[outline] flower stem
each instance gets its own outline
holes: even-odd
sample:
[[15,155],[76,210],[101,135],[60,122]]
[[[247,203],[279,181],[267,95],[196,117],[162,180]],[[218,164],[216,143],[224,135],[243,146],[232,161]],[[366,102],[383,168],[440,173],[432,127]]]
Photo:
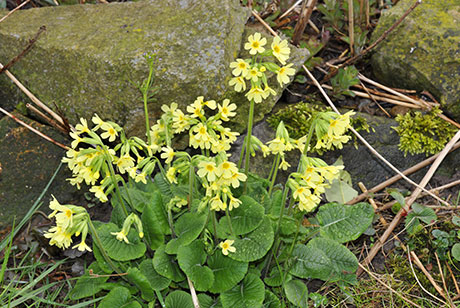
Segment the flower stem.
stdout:
[[193,192],[194,174],[194,168],[191,162],[190,161],[189,170],[189,192],[188,203],[188,207],[189,211],[191,210],[191,206],[193,199]]
[[147,105],[148,101],[148,94],[151,83],[153,73],[153,69],[151,68],[150,67],[149,73],[146,84],[145,83],[145,88],[142,89],[144,107],[145,119],[146,130],[146,134],[148,139],[148,144],[151,145],[151,137],[149,131],[150,131],[148,107]]
[[231,216],[230,218],[228,207],[227,207],[225,211],[226,213],[226,215],[228,222],[230,230],[232,236],[235,237],[235,235],[232,228]]
[[113,166],[111,157],[109,152],[108,151],[106,146],[104,146],[104,150],[106,157],[107,164],[109,168],[109,171],[111,179],[115,188],[116,194],[125,215],[128,216],[129,214],[124,203],[118,183],[116,179],[115,172]]
[[[247,137],[246,135],[247,141],[246,139],[245,154],[245,175],[248,176],[249,170],[250,150],[251,139],[254,113],[254,104],[255,104],[254,100],[250,100],[250,106],[248,122]],[[244,185],[244,193],[246,193],[247,187],[247,180]]]
[[240,169],[243,161],[243,157],[245,149],[246,141],[245,139],[242,145],[238,162],[238,169]]
[[268,193],[269,196],[271,196],[272,190],[277,176],[278,168],[279,170],[280,158],[280,154],[277,154],[276,160],[274,168],[274,170],[271,181]]

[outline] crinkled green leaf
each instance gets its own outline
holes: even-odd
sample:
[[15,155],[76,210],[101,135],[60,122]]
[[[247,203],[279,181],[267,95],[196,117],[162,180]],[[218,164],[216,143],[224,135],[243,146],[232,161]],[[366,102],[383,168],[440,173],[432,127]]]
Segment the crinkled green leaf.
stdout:
[[117,240],[116,236],[110,233],[120,231],[119,227],[112,223],[108,223],[100,226],[97,230],[103,246],[110,258],[119,261],[127,261],[139,258],[145,254],[146,248],[145,244],[141,241],[138,234],[133,227],[127,237],[129,241],[129,245],[123,241]]
[[[87,269],[83,276],[79,277],[76,284],[69,294],[69,298],[72,300],[77,300],[95,295],[103,289],[105,283],[109,278],[103,270],[100,267],[97,262],[93,262]],[[91,270],[93,274],[98,274],[102,277],[93,277],[89,274]]]
[[220,295],[221,301],[224,308],[257,308],[262,306],[265,296],[265,288],[263,283],[258,276],[252,274],[248,274],[239,284],[235,286],[231,289],[225,292]]
[[213,299],[213,298],[205,294],[202,293],[197,295],[199,303],[200,303],[200,308],[222,308],[222,306],[218,298]]
[[221,293],[230,289],[243,279],[248,269],[248,263],[244,262],[236,261],[228,257],[223,255],[220,251],[216,251],[213,255],[208,257],[207,264],[214,274],[214,282],[209,291],[213,293]]
[[374,214],[374,209],[370,204],[363,202],[354,205],[350,205],[331,203],[321,206],[316,216],[320,226],[320,232],[321,236],[327,238],[343,243],[357,239],[361,234],[365,232],[373,220]]
[[268,290],[265,291],[265,296],[264,301],[262,307],[265,308],[281,308],[281,303],[277,296]]
[[460,217],[455,215],[452,217],[452,223],[457,226],[460,227]]
[[157,273],[176,282],[184,281],[185,277],[178,265],[174,256],[168,255],[165,251],[165,246],[163,245],[158,248],[155,252],[153,260],[153,266]]
[[285,293],[288,300],[297,307],[306,308],[308,308],[308,291],[307,287],[303,281],[297,279],[293,279],[284,284],[284,289]]
[[260,259],[265,256],[271,247],[273,243],[274,237],[274,232],[269,218],[265,216],[263,221],[257,229],[248,234],[246,234],[240,238],[235,239],[234,246],[236,250],[235,252],[229,254],[229,257],[233,259],[238,261],[249,262],[254,261]]
[[160,291],[167,288],[170,284],[171,283],[171,279],[164,277],[157,273],[153,266],[153,260],[151,259],[144,259],[139,266],[139,268],[148,280],[153,290],[158,291]]
[[170,233],[167,215],[162,199],[161,195],[158,191],[154,191],[152,195],[152,202],[148,204],[144,207],[141,219],[143,226],[145,238],[151,249],[154,250],[164,243],[164,235]]
[[166,308],[194,308],[194,307],[191,295],[184,291],[178,290],[172,292],[167,296],[165,300],[165,304]]
[[306,245],[297,244],[292,252],[293,262],[290,272],[294,276],[306,279],[311,278],[321,279],[325,281],[330,280],[336,280],[343,277],[347,272],[354,273],[358,267],[358,262],[355,256],[349,249],[335,241],[329,239],[317,237],[313,239]]
[[151,286],[149,281],[144,274],[138,268],[134,267],[135,268],[129,268],[126,275],[129,282],[133,284],[141,291],[141,295],[143,299],[147,301],[151,301],[155,299],[154,291]]
[[199,240],[195,240],[195,241],[186,246],[181,246],[178,250],[177,257],[180,268],[181,268],[194,284],[195,289],[198,291],[206,291],[213,285],[214,281],[214,275],[212,270],[208,267],[203,265],[206,259],[207,255],[205,251],[203,242]]
[[458,261],[460,261],[460,243],[457,243],[453,245],[452,248],[451,253],[452,251],[452,256]]
[[194,212],[196,213],[186,213],[181,216],[174,224],[174,230],[177,237],[169,241],[166,246],[166,252],[169,254],[176,254],[179,247],[184,246],[189,244],[199,236],[205,225],[207,216],[205,214]]
[[154,182],[153,182],[156,188],[160,191],[165,203],[165,204],[169,202],[170,199],[174,197],[174,195],[171,189],[171,184],[165,179],[161,173],[159,173],[154,176]]
[[433,209],[424,206],[417,203],[413,203],[411,207],[412,209],[406,217],[405,222],[405,226],[408,233],[412,235],[416,234],[422,227],[419,221],[422,221],[427,224],[431,223],[437,220],[437,216]]
[[125,305],[129,303],[131,298],[131,295],[128,289],[124,287],[118,286],[110,291],[104,298],[100,303],[97,308],[120,308],[125,307]]
[[280,214],[282,203],[282,198],[283,192],[280,190],[278,190],[272,193],[271,202],[269,209],[269,213],[273,215],[277,216]]
[[[230,213],[232,228],[235,235],[239,235],[246,234],[254,230],[262,223],[264,216],[264,209],[262,205],[261,205],[252,198],[246,195],[244,195],[239,198],[243,203],[237,208],[233,209]],[[222,229],[229,230],[228,222],[228,218],[224,216],[220,219],[219,224]]]
[[[283,279],[280,274],[279,270],[277,267],[273,267],[270,272],[270,275],[264,279],[265,284],[272,287],[277,287],[282,285]],[[283,272],[285,281],[287,281],[291,279],[293,277],[288,273]]]

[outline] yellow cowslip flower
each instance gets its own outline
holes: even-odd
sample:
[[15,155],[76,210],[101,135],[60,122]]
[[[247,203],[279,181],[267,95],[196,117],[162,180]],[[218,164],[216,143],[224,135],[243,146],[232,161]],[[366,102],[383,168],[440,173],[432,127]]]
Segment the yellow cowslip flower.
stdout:
[[274,96],[277,94],[276,91],[267,85],[265,85],[264,89],[264,93],[263,98],[266,99],[270,94]]
[[216,171],[217,176],[221,177],[225,179],[231,179],[234,174],[237,173],[238,173],[238,169],[235,163],[227,161],[223,161],[225,162],[220,163]]
[[308,199],[311,194],[311,192],[309,188],[304,186],[299,186],[293,193],[293,195],[294,199],[301,202],[306,203]]
[[230,211],[234,208],[238,208],[242,202],[242,201],[234,197],[230,194],[228,194],[228,195],[230,199],[229,205],[228,208],[229,206],[229,211]]
[[209,149],[211,144],[210,145],[211,138],[207,130],[207,127],[205,126],[201,123],[198,124],[192,128],[189,140],[190,145],[194,147],[195,148]]
[[105,131],[99,136],[104,139],[109,139],[109,143],[110,142],[116,141],[115,140],[118,135],[118,133],[116,130],[111,124],[105,122],[101,125],[101,129]]
[[257,82],[262,76],[262,72],[259,71],[257,67],[252,67],[248,72],[246,76],[244,77],[248,80],[252,80],[253,82]]
[[178,106],[177,103],[173,102],[170,106],[168,106],[165,104],[161,106],[161,110],[165,113],[169,113],[174,114],[174,113],[177,109]]
[[217,105],[216,106],[216,101],[214,100],[208,100],[210,101],[205,101],[203,104],[203,106],[206,106],[212,110],[215,110]]
[[183,113],[180,109],[178,109],[173,112],[173,121],[172,126],[175,130],[175,133],[180,133],[190,127],[190,118]]
[[232,112],[238,107],[234,103],[230,104],[229,105],[230,101],[229,99],[224,99],[222,105],[218,104],[218,108],[221,119],[225,121],[229,121],[229,117],[234,117],[236,114],[236,112]]
[[104,123],[106,123],[96,114],[92,117],[92,121],[96,126],[92,129],[95,131],[99,129],[102,125]]
[[190,113],[192,118],[202,117],[203,115],[203,98],[205,97],[201,96],[200,95],[192,104],[188,106],[186,110]]
[[236,77],[240,76],[244,77],[247,75],[249,68],[249,63],[246,61],[242,59],[236,59],[236,62],[231,62],[230,64],[230,68],[234,68],[232,72],[232,74]]
[[75,127],[77,135],[78,134],[89,133],[90,130],[89,129],[87,122],[87,120],[83,118],[80,118],[80,120],[81,124],[77,124]]
[[128,154],[126,154],[116,159],[115,158],[114,162],[118,169],[121,174],[123,174],[129,170],[133,167],[134,167],[134,159]]
[[251,88],[251,89],[245,96],[247,97],[249,101],[254,100],[255,103],[259,103],[262,102],[263,96],[264,98],[265,93],[259,86],[255,86]]
[[214,162],[203,161],[198,164],[199,171],[196,173],[202,178],[206,177],[209,182],[212,182],[216,180],[216,174],[217,168]]
[[281,40],[280,37],[276,36],[273,40],[271,46],[273,54],[279,61],[282,65],[286,65],[286,61],[289,57],[290,53],[290,47],[289,49],[287,40]]
[[80,243],[72,247],[72,249],[73,249],[77,248],[78,250],[84,252],[82,251],[88,250],[86,251],[92,252],[92,249],[85,243],[86,242],[82,240]]
[[247,176],[243,173],[237,172],[234,173],[233,173],[231,178],[227,180],[229,180],[229,185],[230,185],[234,188],[236,188],[240,186],[240,182],[243,182],[247,180]]
[[123,241],[127,244],[129,244],[130,243],[127,237],[128,232],[126,230],[122,229],[121,231],[117,232],[111,232],[111,235],[115,235],[117,240],[122,241]]
[[248,38],[248,42],[245,44],[244,48],[249,51],[250,55],[254,55],[258,53],[262,53],[266,50],[263,47],[267,42],[266,38],[261,38],[261,34],[259,33],[255,33],[254,35],[250,35]]
[[237,92],[241,92],[246,90],[246,83],[243,77],[235,77],[231,79],[229,83],[229,86],[234,86],[235,91]]
[[166,146],[168,147],[163,147],[160,149],[164,152],[159,156],[163,159],[165,159],[165,163],[167,164],[171,163],[174,158],[176,154],[174,150],[174,149],[170,148],[172,147]]
[[73,224],[73,214],[75,214],[74,210],[66,206],[61,206],[60,211],[59,209],[60,212],[55,215],[56,219],[56,224],[64,229],[66,229]]
[[283,155],[282,160],[279,166],[279,169],[286,170],[291,166],[284,158],[284,157]]
[[55,245],[60,248],[68,248],[71,244],[72,242],[71,233],[70,233],[60,226],[56,226],[51,228],[44,235],[45,238],[49,238],[50,240],[49,244],[51,245]]
[[146,179],[147,175],[145,171],[143,171],[137,174],[136,175],[134,179],[134,180],[136,183],[141,182],[145,184],[147,184],[147,180]]
[[176,173],[176,168],[174,167],[170,167],[167,172],[166,175],[167,178],[170,183],[173,184],[173,183],[175,184],[179,183],[177,182]]
[[83,142],[83,138],[80,137],[77,133],[71,132],[68,134],[74,139],[71,143],[71,145],[72,149],[76,149],[79,143],[82,142]]
[[63,209],[64,209],[64,206],[60,204],[54,196],[53,194],[52,196],[53,200],[50,202],[49,207],[49,208],[54,211],[47,217],[51,218],[54,217],[57,213]]
[[232,246],[234,242],[234,240],[225,240],[225,241],[220,243],[219,246],[222,250],[223,255],[228,255],[229,252],[233,252],[232,253],[236,251],[236,248]]
[[313,211],[320,202],[321,200],[317,195],[313,194],[312,194],[307,197],[306,198],[305,202],[298,202],[299,210],[309,212]]
[[214,196],[216,197],[211,198],[210,203],[210,209],[216,211],[221,211],[219,210],[225,211],[226,207],[226,204],[222,202],[222,201],[219,195]]
[[282,85],[290,83],[290,76],[294,76],[295,74],[295,69],[291,68],[291,67],[293,64],[292,63],[282,67],[278,70],[277,75],[277,79],[281,87]]
[[95,185],[90,188],[89,191],[95,194],[95,197],[99,199],[103,203],[108,201],[107,195],[105,194],[104,189],[102,186],[99,186]]
[[285,150],[286,147],[284,138],[282,138],[276,137],[276,138],[268,142],[267,143],[270,150],[272,154],[283,154]]

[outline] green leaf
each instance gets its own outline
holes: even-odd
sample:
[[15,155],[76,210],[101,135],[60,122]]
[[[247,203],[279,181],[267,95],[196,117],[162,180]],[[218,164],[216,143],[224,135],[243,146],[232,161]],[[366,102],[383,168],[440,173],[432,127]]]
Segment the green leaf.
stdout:
[[[93,262],[87,269],[84,275],[79,278],[76,284],[69,294],[69,298],[72,300],[78,300],[83,298],[92,296],[96,294],[102,290],[106,281],[107,281],[109,277],[105,275],[106,273],[102,271],[97,262]],[[99,274],[103,277],[93,277],[89,274],[91,269],[94,274]]]
[[141,271],[149,281],[151,286],[154,291],[160,291],[165,289],[170,285],[171,281],[171,279],[164,277],[157,273],[153,266],[153,260],[151,259],[146,259],[141,262],[139,268]]
[[308,308],[308,290],[305,284],[305,283],[300,280],[296,279],[294,279],[289,281],[285,284],[284,289],[287,299],[293,304],[298,307],[304,308]]
[[[93,240],[92,250],[93,248],[93,254],[98,264],[102,271],[103,271],[107,274],[111,274],[113,271],[111,266],[110,265],[103,256],[95,242]],[[118,266],[118,262],[114,260],[112,260],[113,263]]]
[[161,245],[155,252],[153,260],[153,266],[157,273],[176,282],[184,281],[185,277],[175,260],[174,256],[168,255],[165,251],[165,245]]
[[200,308],[213,308],[222,307],[222,306],[219,301],[218,298],[214,299],[211,297],[203,293],[197,295],[198,300],[200,305]]
[[178,262],[180,267],[193,283],[197,291],[206,291],[213,285],[214,281],[214,275],[212,270],[208,267],[203,265],[206,259],[207,255],[205,251],[203,242],[199,240],[196,240],[190,244],[186,246],[181,246],[178,250],[177,256]]
[[405,197],[399,191],[395,190],[391,189],[393,190],[390,190],[390,195],[402,206],[406,205],[405,204]]
[[358,192],[354,189],[348,184],[344,181],[338,180],[336,179],[332,182],[330,187],[325,189],[326,199],[330,202],[346,203],[351,200],[358,195]]
[[452,248],[451,253],[452,251],[452,256],[458,261],[460,261],[460,243],[457,243],[453,245]]
[[245,235],[241,239],[239,238],[235,239],[234,246],[236,250],[234,253],[230,253],[229,256],[231,258],[238,261],[249,262],[257,260],[265,256],[271,247],[273,243],[274,237],[274,232],[269,218],[265,216],[261,225],[256,229],[250,233]]
[[141,219],[143,227],[146,240],[152,250],[154,250],[164,243],[164,235],[170,233],[170,230],[167,217],[167,214],[164,207],[161,195],[158,191],[155,191],[152,196],[152,202],[146,205],[142,214]]
[[261,307],[265,297],[265,290],[263,282],[261,281],[259,277],[253,274],[248,274],[241,283],[235,286],[231,289],[221,294],[220,297],[224,308],[256,308]]
[[169,254],[176,254],[179,247],[184,246],[189,244],[199,236],[205,225],[207,216],[203,214],[195,212],[196,213],[185,213],[178,219],[174,225],[175,230],[177,238],[172,239],[167,243],[166,248],[166,252]]
[[316,216],[320,226],[320,233],[322,237],[328,238],[336,241],[340,243],[343,243],[357,239],[361,234],[365,232],[373,220],[374,214],[374,209],[370,204],[363,202],[354,205],[350,205],[331,203],[321,206]]
[[[262,205],[261,205],[252,198],[246,195],[244,195],[239,198],[243,203],[237,208],[233,209],[230,213],[231,221],[233,230],[235,235],[241,235],[246,234],[254,230],[262,223],[264,216],[264,209]],[[224,216],[219,220],[220,228],[227,230],[230,229],[228,225],[228,218]]]
[[165,300],[165,304],[166,308],[194,308],[194,307],[191,295],[184,291],[179,290],[172,292],[167,296]]
[[248,268],[248,263],[236,261],[224,256],[220,251],[216,251],[214,255],[208,257],[207,263],[209,267],[214,273],[214,281],[213,285],[208,290],[213,293],[221,293],[230,289],[242,280],[247,272]]
[[458,216],[453,216],[452,219],[452,223],[457,226],[460,227],[460,217]]
[[123,241],[117,240],[115,235],[111,234],[113,232],[119,232],[121,229],[112,223],[108,223],[100,226],[97,230],[102,243],[103,248],[105,249],[109,257],[117,261],[126,261],[136,259],[141,257],[145,254],[146,248],[145,244],[140,241],[138,233],[134,229],[131,229],[127,237],[129,241],[129,245]]
[[262,308],[281,308],[281,304],[280,301],[277,296],[268,290],[265,291],[265,296]]
[[406,217],[405,222],[406,229],[409,234],[413,235],[417,233],[422,227],[420,224],[420,220],[428,224],[433,222],[437,220],[437,216],[433,209],[424,206],[417,203],[413,203],[411,207],[412,209]]
[[153,201],[153,194],[150,192],[146,192],[141,190],[134,186],[126,189],[123,189],[123,198],[124,198],[126,202],[130,203],[131,200],[132,202],[131,206],[139,212],[143,212],[145,206],[150,205]]
[[164,198],[165,205],[166,204],[167,204],[172,197],[173,199],[174,195],[172,191],[171,192],[171,187],[170,183],[166,180],[164,178],[161,173],[159,173],[155,175],[154,180],[154,184],[156,187],[161,193]]
[[[270,275],[264,279],[265,284],[272,287],[277,287],[282,285],[283,280],[277,267],[273,267],[270,272]],[[287,281],[291,279],[293,277],[288,273],[284,273],[285,277],[284,277],[286,282]]]
[[279,216],[281,210],[282,202],[282,198],[283,192],[280,190],[276,191],[272,194],[271,202],[269,210],[269,213],[273,215]]
[[100,303],[97,308],[118,308],[127,307],[124,305],[128,304],[129,300],[131,299],[131,295],[128,289],[124,287],[118,286],[110,291]]
[[290,272],[294,276],[305,279],[312,278],[320,279],[325,281],[342,279],[347,271],[353,273],[358,269],[358,262],[353,253],[344,246],[332,240],[324,238],[317,238],[319,237],[313,239],[306,245],[297,244],[292,252],[293,262]]
[[127,277],[129,281],[133,284],[141,291],[141,295],[143,299],[147,301],[151,301],[155,299],[154,291],[151,286],[148,279],[144,275],[138,268],[129,268],[127,272]]

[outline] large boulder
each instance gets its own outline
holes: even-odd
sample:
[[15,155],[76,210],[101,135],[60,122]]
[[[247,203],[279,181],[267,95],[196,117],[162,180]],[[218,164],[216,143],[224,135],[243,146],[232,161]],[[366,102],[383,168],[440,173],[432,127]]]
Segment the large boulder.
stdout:
[[[26,128],[18,124],[8,117],[3,117],[0,121],[0,163],[2,170],[0,177],[0,229],[13,223],[13,219],[18,223],[29,210],[44,189],[56,170],[65,151],[57,146],[43,139]],[[75,198],[76,189],[65,180],[72,175],[65,164],[63,164],[43,200],[42,210],[46,210],[51,199],[50,195],[54,194],[58,200],[65,203]],[[66,140],[53,129],[23,117],[14,112],[14,115],[45,134],[62,143]]]
[[[95,112],[103,118],[113,120],[123,125],[132,134],[145,135],[145,125],[141,95],[133,84],[141,82],[148,75],[148,67],[142,55],[146,52],[157,53],[156,80],[160,90],[149,106],[151,118],[155,119],[160,115],[160,105],[176,102],[183,108],[194,101],[197,96],[218,100],[229,96],[241,107],[249,104],[243,95],[237,95],[229,90],[228,83],[231,77],[230,63],[238,56],[244,37],[245,24],[250,12],[235,0],[183,0],[179,1],[161,0],[144,1],[95,5],[81,5],[32,9],[17,12],[0,24],[0,61],[4,64],[21,51],[40,26],[45,25],[48,29],[39,39],[31,51],[10,69],[35,94],[42,100],[50,104],[54,101],[73,124],[81,117],[90,118]],[[0,76],[0,98],[3,92],[8,92],[13,104],[18,101],[18,97],[10,93],[14,88],[5,76]],[[279,96],[271,99],[256,117],[262,119],[263,113],[272,107]],[[241,117],[236,120],[238,130],[243,128],[247,112],[242,110]],[[297,59],[297,68],[305,59],[305,52],[299,52]]]
[[[456,0],[424,0],[421,4],[412,11],[404,20],[377,48],[372,58],[372,66],[377,79],[388,85],[400,88],[408,88],[422,91],[427,90],[437,97],[444,106],[456,119],[460,121],[460,27],[459,23],[460,17],[460,1]],[[405,11],[413,4],[415,0],[400,0],[396,6],[382,13],[377,27],[371,39],[375,40],[398,19],[402,16]]]

